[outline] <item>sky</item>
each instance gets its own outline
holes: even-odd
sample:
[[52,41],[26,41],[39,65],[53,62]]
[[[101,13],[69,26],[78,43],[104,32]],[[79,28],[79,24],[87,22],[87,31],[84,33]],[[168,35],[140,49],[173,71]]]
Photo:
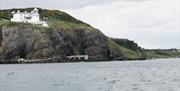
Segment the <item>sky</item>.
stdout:
[[39,7],[49,9],[56,9],[64,11],[68,13],[76,18],[81,20],[87,23],[100,30],[106,35],[110,37],[117,38],[123,38],[133,40],[141,46],[141,47],[151,49],[164,48],[162,49],[169,48],[180,48],[180,9],[180,1],[178,0],[0,0],[0,8],[3,9],[15,8],[34,7]]

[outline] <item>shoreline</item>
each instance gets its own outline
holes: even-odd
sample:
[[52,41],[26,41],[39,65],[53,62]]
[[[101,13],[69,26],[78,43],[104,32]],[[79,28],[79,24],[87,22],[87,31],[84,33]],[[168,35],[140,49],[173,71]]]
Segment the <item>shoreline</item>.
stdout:
[[0,65],[3,64],[42,64],[55,63],[78,63],[82,62],[86,63],[93,62],[114,62],[112,61],[117,62],[117,61],[124,62],[129,62],[127,61],[131,62],[132,60],[132,62],[137,61],[142,61],[153,60],[166,59],[178,59],[179,58],[180,59],[179,57],[171,57],[167,58],[158,58],[144,59],[137,59],[123,60],[99,60],[98,61],[96,60],[91,61],[91,60],[86,61],[88,60],[84,61],[83,60],[81,61],[77,61],[71,62],[73,61],[69,62],[61,61],[62,62],[57,62],[53,61],[49,62],[19,62],[15,61],[3,63],[2,61],[0,64]]

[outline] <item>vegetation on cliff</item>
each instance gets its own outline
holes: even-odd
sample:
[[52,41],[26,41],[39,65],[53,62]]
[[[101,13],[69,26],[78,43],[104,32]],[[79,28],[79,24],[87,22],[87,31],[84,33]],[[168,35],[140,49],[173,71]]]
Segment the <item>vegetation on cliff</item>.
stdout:
[[148,57],[148,59],[155,58],[171,58],[169,57],[173,58],[176,57],[180,57],[180,50],[176,49],[145,49],[145,53],[144,53],[147,59]]

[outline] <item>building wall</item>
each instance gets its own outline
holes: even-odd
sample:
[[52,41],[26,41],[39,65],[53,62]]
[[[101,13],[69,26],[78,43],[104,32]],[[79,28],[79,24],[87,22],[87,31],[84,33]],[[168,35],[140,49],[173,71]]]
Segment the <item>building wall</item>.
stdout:
[[88,60],[88,55],[73,55],[71,56],[67,56],[67,59],[72,59],[77,60],[75,59],[82,60],[80,59]]
[[36,9],[30,12],[31,13],[26,12],[22,12],[18,11],[17,13],[13,14],[13,18],[11,18],[11,21],[18,22],[22,22],[34,24],[40,24],[45,27],[48,27],[49,26],[47,22],[43,21],[40,20],[40,15],[38,14],[38,10]]
[[21,22],[23,19],[23,15],[18,13],[14,14],[13,15],[13,19],[12,17],[11,21]]
[[31,14],[31,20],[30,18],[29,22],[39,22],[40,21],[39,16],[39,14]]
[[[30,14],[26,13],[28,14],[24,13],[15,13],[17,14],[13,14],[13,18],[11,19],[12,21],[21,22],[27,22],[25,21],[30,22],[39,22],[40,21],[39,16],[39,14]],[[30,19],[25,18],[27,17],[30,17]]]

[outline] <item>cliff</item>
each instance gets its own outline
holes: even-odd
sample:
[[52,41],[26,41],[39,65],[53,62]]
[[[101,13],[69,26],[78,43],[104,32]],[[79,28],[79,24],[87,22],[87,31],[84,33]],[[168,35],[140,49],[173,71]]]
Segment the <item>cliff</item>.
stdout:
[[[22,58],[31,60],[34,59],[41,59],[54,58],[48,62],[63,62],[66,60],[66,56],[73,55],[89,55],[91,61],[95,61],[119,59],[123,60],[128,59],[144,59],[146,58],[142,49],[138,45],[131,41],[130,43],[126,41],[118,41],[121,39],[113,39],[106,36],[99,30],[81,21],[76,19],[68,14],[64,12],[56,10],[38,9],[42,19],[44,17],[48,17],[48,21],[50,25],[48,28],[37,25],[35,25],[24,23],[17,23],[9,21],[11,16],[11,11],[15,10],[17,9],[1,10],[0,19],[0,62],[5,63],[11,62],[15,59]],[[20,9],[21,11],[28,10],[32,10],[32,8],[28,8],[24,9]],[[126,46],[129,45],[129,47]]]

